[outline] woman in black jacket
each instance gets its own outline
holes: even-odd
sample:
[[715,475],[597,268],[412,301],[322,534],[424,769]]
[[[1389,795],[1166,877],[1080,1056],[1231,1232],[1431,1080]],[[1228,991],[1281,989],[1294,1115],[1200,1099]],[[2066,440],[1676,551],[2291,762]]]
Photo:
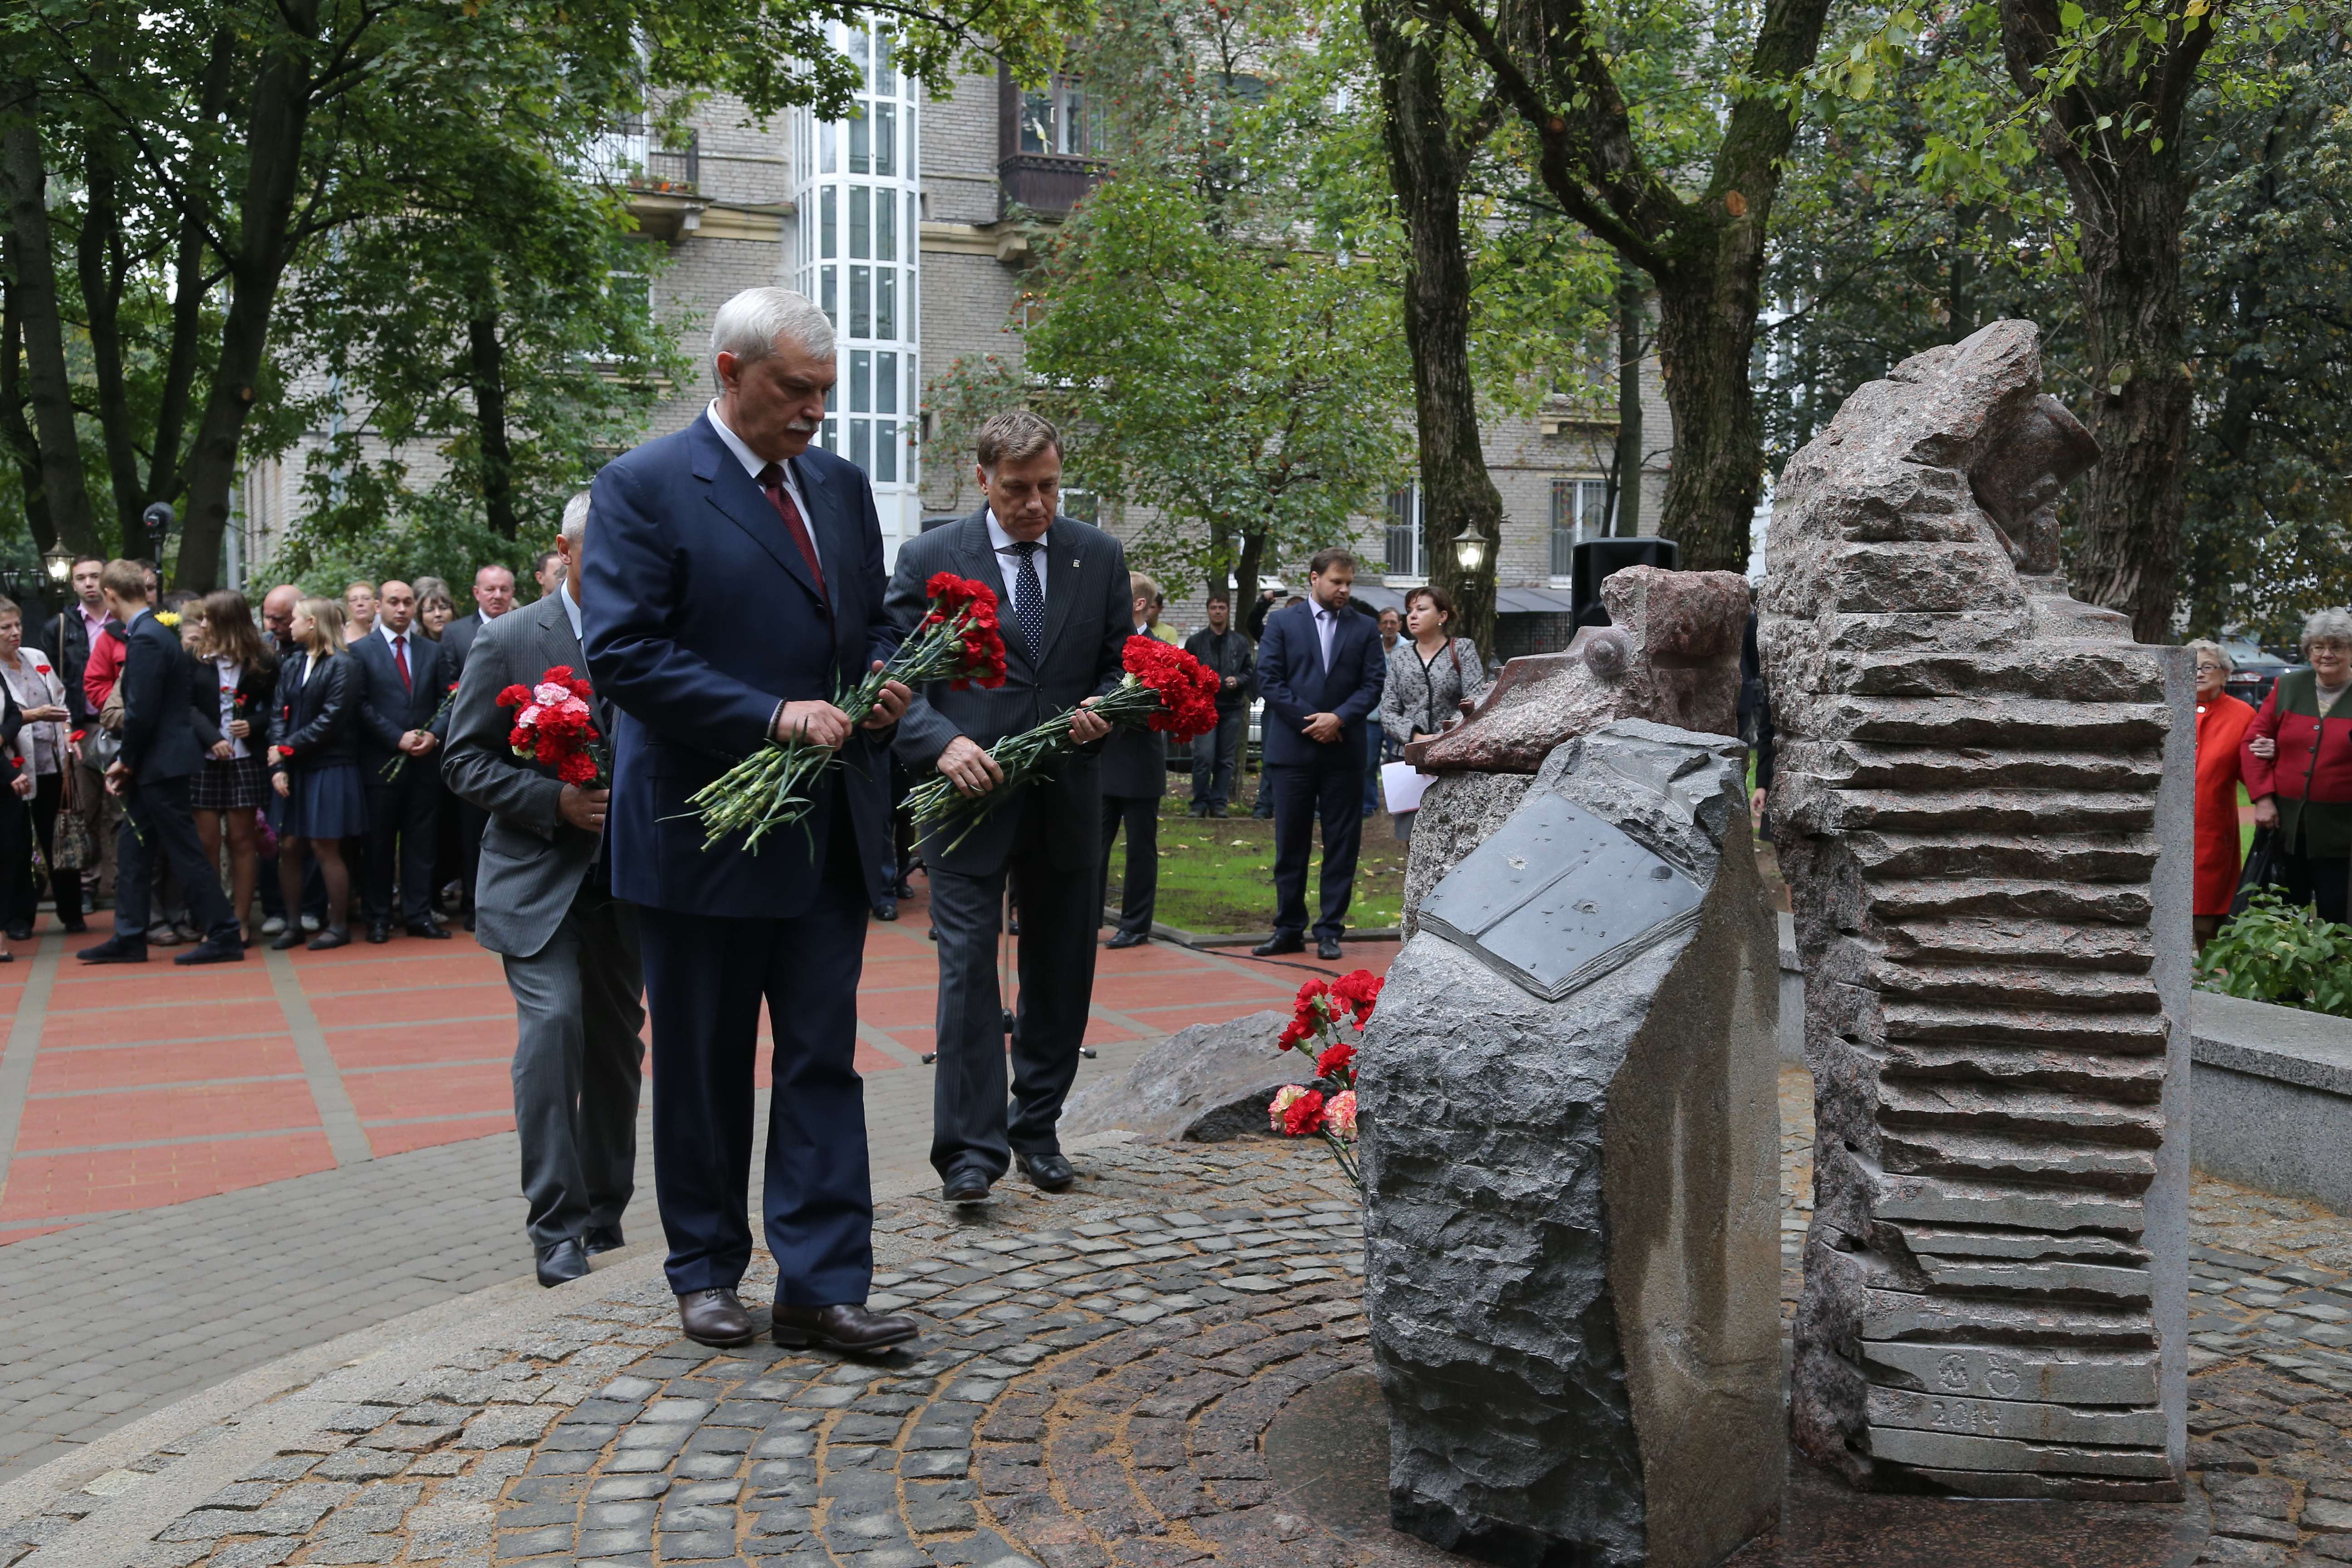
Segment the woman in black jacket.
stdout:
[[[307,945],[315,952],[347,945],[350,875],[341,857],[341,839],[366,830],[365,795],[358,766],[357,713],[362,675],[345,647],[342,605],[329,598],[305,598],[294,611],[290,631],[302,650],[280,664],[271,753],[272,786],[287,802],[279,845],[278,873],[286,910],[301,909],[305,847],[317,857],[329,901],[328,923]],[[303,941],[299,923],[291,921],[272,947],[289,950]]]

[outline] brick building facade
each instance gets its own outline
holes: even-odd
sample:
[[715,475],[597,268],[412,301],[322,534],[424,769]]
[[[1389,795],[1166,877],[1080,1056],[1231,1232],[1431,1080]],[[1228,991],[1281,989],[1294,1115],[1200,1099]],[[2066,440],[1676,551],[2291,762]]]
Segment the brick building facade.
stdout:
[[[820,124],[802,111],[758,123],[723,95],[698,106],[684,141],[616,132],[609,155],[625,175],[641,235],[663,255],[650,279],[655,307],[698,365],[707,363],[709,322],[721,301],[745,287],[775,282],[817,295],[828,269],[840,297],[829,301],[843,336],[843,376],[824,443],[864,465],[876,482],[888,551],[931,517],[977,505],[967,457],[923,450],[916,438],[919,386],[963,355],[1020,353],[1008,321],[1027,258],[1017,226],[1002,219],[1010,200],[1044,212],[1085,187],[1089,164],[1038,142],[1040,110],[993,75],[959,75],[948,98],[931,100],[891,73],[886,39],[835,28],[838,43],[866,63],[866,121]],[[1504,617],[1504,652],[1556,647],[1567,636],[1567,544],[1598,532],[1601,482],[1615,437],[1613,404],[1489,420],[1486,456],[1506,510],[1497,574],[1521,609]],[[1360,522],[1361,582],[1375,603],[1422,579],[1415,499],[1408,489]],[[244,484],[244,558],[266,559],[300,507],[301,451],[281,463],[255,464]],[[1648,466],[1643,477],[1642,528],[1654,532],[1671,426],[1651,360],[1642,375]],[[655,411],[649,435],[678,429],[700,412],[712,392],[706,368],[668,392]],[[1201,584],[1171,584],[1171,623],[1198,624]],[[1268,573],[1296,584],[1301,563],[1276,562]],[[896,395],[866,380],[887,365]],[[852,356],[860,357],[858,405],[852,408]],[[894,289],[887,319],[881,314],[883,273]]]

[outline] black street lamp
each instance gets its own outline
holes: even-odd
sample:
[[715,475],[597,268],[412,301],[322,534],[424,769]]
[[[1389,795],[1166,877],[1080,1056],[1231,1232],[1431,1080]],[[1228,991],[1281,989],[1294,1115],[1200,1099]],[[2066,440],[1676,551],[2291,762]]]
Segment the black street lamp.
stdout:
[[47,580],[53,590],[62,595],[69,586],[72,567],[76,553],[60,541],[43,552],[42,559]]

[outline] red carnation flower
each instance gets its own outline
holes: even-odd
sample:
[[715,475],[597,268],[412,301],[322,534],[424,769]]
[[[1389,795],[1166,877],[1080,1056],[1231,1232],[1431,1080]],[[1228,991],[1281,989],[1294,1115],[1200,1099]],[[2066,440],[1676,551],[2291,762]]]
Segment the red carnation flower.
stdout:
[[1305,1136],[1319,1131],[1324,1118],[1324,1098],[1318,1090],[1309,1089],[1290,1102],[1284,1112],[1284,1130],[1289,1136]]
[[495,700],[498,706],[519,709],[529,705],[533,700],[530,688],[518,684],[504,688]]
[[1356,1046],[1341,1040],[1327,1047],[1317,1058],[1317,1070],[1319,1077],[1333,1078],[1350,1067],[1356,1055]]

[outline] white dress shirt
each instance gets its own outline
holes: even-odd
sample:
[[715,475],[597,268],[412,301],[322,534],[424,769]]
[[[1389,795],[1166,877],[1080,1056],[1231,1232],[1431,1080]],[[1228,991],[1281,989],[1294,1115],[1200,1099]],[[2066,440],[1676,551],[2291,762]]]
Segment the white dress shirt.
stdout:
[[[708,407],[708,416],[722,442],[742,465],[757,485],[760,474],[769,464],[745,444],[727,425],[719,414],[718,400],[714,398]],[[783,487],[800,514],[813,553],[818,549],[810,510],[798,484],[793,465],[786,461],[780,463]],[[823,571],[822,556],[818,553],[819,572]]]
[[1314,616],[1323,669],[1327,674],[1331,668],[1337,621],[1335,614],[1319,602],[1310,600],[1310,607]]
[[[984,514],[991,547],[994,551],[1004,587],[1003,606],[1009,610],[1015,603],[1015,588],[1019,573],[1020,557],[1013,549],[1016,542],[1003,528],[992,509]],[[1042,604],[1046,584],[1050,536],[1050,525],[1047,534],[1039,538],[1040,548],[1031,553],[1030,559],[1035,576]]]
[[406,632],[396,634],[384,626],[380,618],[373,631],[394,647],[396,656],[401,650],[401,642],[404,639],[406,658],[409,666],[411,689],[425,672],[419,667],[419,646],[424,645],[437,648],[413,622]]
[[569,591],[569,583],[558,585],[557,595],[565,612],[575,638],[584,646],[584,633],[582,606]]

